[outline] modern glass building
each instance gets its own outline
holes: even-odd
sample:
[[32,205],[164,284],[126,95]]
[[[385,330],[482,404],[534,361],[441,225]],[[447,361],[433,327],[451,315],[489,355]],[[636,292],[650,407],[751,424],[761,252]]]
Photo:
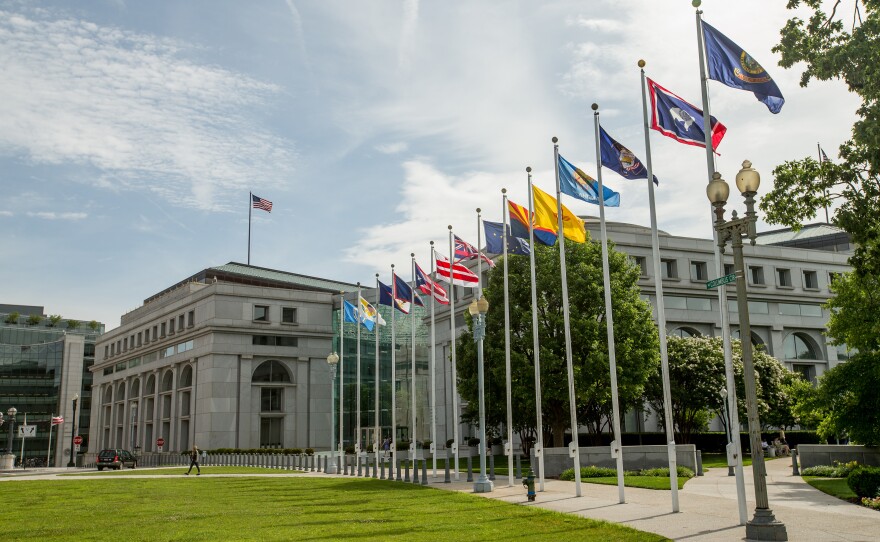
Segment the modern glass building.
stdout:
[[[45,316],[43,306],[26,306],[0,305],[0,408],[5,414],[11,406],[17,409],[15,427],[25,424],[36,427],[36,436],[22,440],[15,429],[12,450],[19,462],[22,457],[44,462],[48,459],[51,465],[62,466],[69,461],[72,435],[80,435],[88,444],[92,375],[88,368],[94,364],[95,342],[104,329],[104,324]],[[1,448],[7,453],[9,425],[7,421],[2,428]],[[53,416],[63,416],[63,424],[52,427],[51,452],[49,440],[50,422]],[[78,395],[76,420],[73,419],[73,395]]]

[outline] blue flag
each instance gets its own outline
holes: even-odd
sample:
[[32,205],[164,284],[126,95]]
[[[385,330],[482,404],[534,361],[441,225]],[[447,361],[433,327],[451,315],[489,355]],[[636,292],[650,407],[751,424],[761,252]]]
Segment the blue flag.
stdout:
[[404,302],[399,299],[395,299],[393,294],[392,287],[379,282],[380,299],[378,304],[394,307],[399,311],[409,315],[409,301]]
[[424,305],[419,295],[413,293],[412,289],[407,282],[398,275],[394,274],[394,285],[396,292],[395,296],[398,302],[402,301],[407,303],[407,307],[413,298],[416,305],[423,306]]
[[[597,181],[559,155],[559,166],[560,188],[561,192],[581,200],[594,204],[599,205],[598,192],[598,181]],[[617,208],[620,204],[620,195],[603,184],[603,193],[604,205]]]
[[[625,178],[630,179],[647,179],[647,169],[635,155],[625,147],[609,136],[605,130],[600,125],[600,136],[601,158],[602,165],[616,172]],[[652,180],[656,185],[660,185],[655,175]]]
[[784,99],[779,88],[769,75],[759,63],[741,48],[713,27],[702,21],[709,78],[721,82],[730,87],[752,92],[758,100],[765,104],[774,115],[780,111],[784,103]]
[[[647,78],[648,87],[651,100],[652,118],[651,128],[681,143],[705,148],[704,116],[703,111],[661,86],[651,79]],[[711,117],[711,138],[713,149],[717,148],[727,129],[724,125],[717,121],[716,117]]]
[[357,313],[357,310],[354,305],[350,303],[346,300],[343,301],[344,322],[354,323],[358,323],[359,321]]
[[[483,220],[483,223],[486,236],[486,252],[493,254],[503,254],[504,250],[503,243],[503,236],[504,227],[503,223],[492,222]],[[509,226],[507,232],[507,250],[508,254],[523,255],[530,255],[530,247],[527,241],[512,235]]]

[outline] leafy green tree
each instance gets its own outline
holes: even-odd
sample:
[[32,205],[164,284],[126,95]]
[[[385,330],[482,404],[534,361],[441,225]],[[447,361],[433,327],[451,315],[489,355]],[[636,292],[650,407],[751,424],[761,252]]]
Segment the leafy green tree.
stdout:
[[62,319],[62,315],[50,315],[48,319],[50,323],[48,327],[53,327],[59,323]]
[[800,85],[805,87],[812,81],[842,80],[863,101],[858,110],[859,119],[853,126],[852,138],[839,148],[839,161],[819,163],[812,158],[790,161],[776,168],[774,189],[763,198],[760,207],[766,214],[766,221],[798,228],[803,221],[814,218],[819,210],[836,202],[840,204],[832,221],[852,235],[857,247],[851,262],[858,274],[880,275],[880,151],[880,65],[877,61],[880,48],[880,1],[864,0],[860,3],[861,9],[849,24],[837,10],[841,2],[836,2],[830,15],[821,10],[822,0],[789,0],[787,7],[792,10],[807,8],[813,12],[806,20],[793,16],[781,31],[781,42],[773,49],[782,56],[780,64],[784,67],[804,66]]
[[859,275],[855,273],[846,273],[834,280],[830,288],[835,295],[825,304],[830,312],[827,334],[832,337],[836,343],[844,344],[851,350],[867,352],[880,350],[880,290],[880,275]]
[[[609,430],[612,410],[600,244],[589,240],[585,244],[566,243],[567,276],[570,300],[571,334],[578,422],[596,438],[603,431]],[[639,297],[638,270],[625,255],[612,249],[609,256],[616,349],[618,384],[621,412],[640,402],[648,375],[659,371],[659,353],[656,329],[649,305]],[[546,441],[563,447],[565,431],[570,428],[568,385],[558,248],[538,246],[536,250],[536,272],[542,389],[542,412]],[[523,437],[533,436],[535,429],[535,399],[529,258],[513,255],[509,260],[509,284],[513,427]],[[487,426],[504,424],[506,419],[503,275],[500,262],[492,272],[484,294],[490,303],[484,344],[486,383]],[[458,344],[459,392],[471,405],[462,417],[473,422],[477,419],[476,347],[469,330],[460,337]]]
[[857,354],[848,361],[833,368],[820,377],[817,397],[813,397],[810,405],[821,420],[816,427],[820,436],[827,438],[846,434],[852,441],[872,447],[880,444],[880,369],[880,354],[875,352]]

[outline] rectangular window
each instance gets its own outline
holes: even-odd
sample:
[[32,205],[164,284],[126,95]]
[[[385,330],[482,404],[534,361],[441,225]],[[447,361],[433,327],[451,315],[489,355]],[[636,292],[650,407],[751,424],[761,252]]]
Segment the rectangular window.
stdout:
[[763,271],[763,267],[759,266],[749,266],[749,277],[752,285],[765,285],[764,275]]
[[150,342],[150,331],[148,327],[144,332],[144,344],[146,344]]
[[128,349],[128,340],[129,339],[125,338],[123,340],[123,351],[127,351]]
[[263,448],[280,448],[282,445],[282,426],[283,418],[275,417],[270,417],[266,418],[261,418],[260,427],[260,446]]
[[294,347],[298,346],[298,341],[297,337],[276,336],[276,345],[279,346]]
[[140,332],[138,332],[137,337],[137,345],[138,347],[142,346],[142,333]]
[[109,348],[106,344],[104,347],[104,358],[110,357],[109,356]]
[[691,281],[707,281],[707,266],[706,262],[696,261],[691,261]]
[[800,305],[801,315],[811,317],[822,317],[822,310],[821,306],[815,305]]
[[116,364],[115,369],[117,371],[125,370],[127,367],[127,362],[123,361]]
[[103,375],[105,376],[113,374],[114,368],[111,366],[103,369]]
[[162,322],[164,323],[161,323],[161,336],[163,339],[166,335],[166,323]]
[[188,351],[193,349],[194,343],[192,340],[186,342],[178,344],[177,347],[177,353],[180,353]]
[[282,411],[282,406],[283,388],[269,388],[265,387],[261,389],[261,412],[278,412]]
[[648,276],[647,269],[647,262],[646,257],[640,256],[634,256],[630,258],[634,264],[639,268],[639,273],[641,277]]
[[[769,314],[769,306],[767,302],[748,301],[748,309],[750,313],[757,314]],[[738,304],[735,298],[729,301],[729,310],[732,312],[738,312]]]
[[674,279],[678,278],[677,268],[677,264],[676,260],[672,259],[664,259],[660,261],[664,280],[665,279]]
[[666,309],[676,309],[687,310],[687,302],[686,298],[682,297],[670,296],[664,296],[664,305]]
[[803,271],[803,287],[806,289],[818,289],[818,277],[816,271]]
[[150,353],[143,356],[142,359],[142,363],[146,364],[147,363],[155,361],[158,359],[159,354],[158,350]]
[[121,340],[117,340],[116,343],[116,350],[117,354],[121,354],[122,352],[122,342]]
[[282,307],[282,323],[292,324],[297,322],[296,318],[297,314],[296,312],[296,308],[290,307]]
[[777,286],[785,288],[788,288],[792,287],[791,276],[790,269],[778,268],[776,269],[777,279]]
[[724,264],[724,273],[725,275],[729,275],[735,273],[735,268],[733,264]]
[[176,319],[172,318],[168,321],[168,331],[169,335],[174,334],[175,332],[175,320]]
[[[159,338],[158,331],[158,326],[154,324],[152,334],[153,341],[159,340],[157,339]],[[164,335],[164,330],[163,332],[163,337]]]
[[179,315],[178,320],[178,331],[183,331],[185,326],[185,316],[183,315]]
[[697,298],[687,297],[686,300],[687,310],[711,311],[711,302],[709,299],[701,298]]
[[801,305],[795,304],[779,303],[779,314],[786,315],[801,316],[800,306]]
[[793,372],[798,373],[808,382],[815,383],[816,373],[815,366],[811,364],[793,364],[792,367]]
[[141,363],[141,358],[134,358],[128,362],[128,367],[131,368],[139,366]]
[[166,348],[159,351],[159,358],[162,359],[174,355],[175,351],[175,346],[171,346]]
[[193,327],[194,325],[194,318],[195,312],[194,310],[190,310],[187,315],[188,321],[187,323],[187,327]]
[[829,285],[834,285],[835,281],[841,277],[841,273],[831,272],[829,272]]
[[269,307],[261,305],[255,305],[254,308],[253,321],[268,322],[269,320]]
[[266,335],[252,335],[252,345],[258,345],[275,346],[275,337]]

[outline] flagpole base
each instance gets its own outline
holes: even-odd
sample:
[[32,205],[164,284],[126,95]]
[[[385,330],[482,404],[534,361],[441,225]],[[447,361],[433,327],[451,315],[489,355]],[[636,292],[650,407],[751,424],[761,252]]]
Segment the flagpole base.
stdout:
[[770,509],[755,509],[755,515],[746,525],[746,539],[750,540],[773,541],[788,541],[786,528],[784,524],[777,520]]

